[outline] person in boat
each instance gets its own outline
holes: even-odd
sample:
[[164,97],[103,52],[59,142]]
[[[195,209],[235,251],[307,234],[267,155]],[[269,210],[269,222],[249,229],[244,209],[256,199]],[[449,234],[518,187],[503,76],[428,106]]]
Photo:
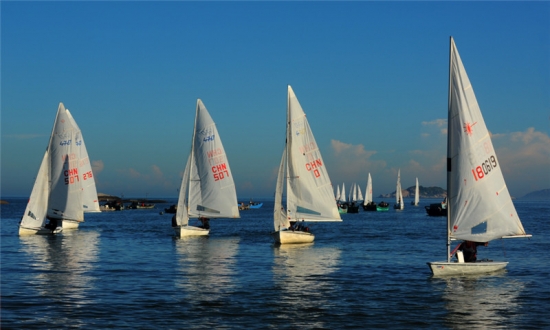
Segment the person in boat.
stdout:
[[461,251],[462,250],[465,262],[476,262],[477,258],[477,246],[483,245],[484,246],[488,246],[488,242],[479,242],[467,241],[463,241],[460,246]]
[[51,230],[53,232],[58,226],[58,220],[53,218],[47,217],[47,218],[49,221],[44,227]]
[[296,230],[296,221],[290,221],[289,224],[290,222],[290,227],[288,229],[293,231]]
[[209,220],[209,218],[201,217],[198,219],[200,220],[202,224],[201,228],[208,229],[210,229]]

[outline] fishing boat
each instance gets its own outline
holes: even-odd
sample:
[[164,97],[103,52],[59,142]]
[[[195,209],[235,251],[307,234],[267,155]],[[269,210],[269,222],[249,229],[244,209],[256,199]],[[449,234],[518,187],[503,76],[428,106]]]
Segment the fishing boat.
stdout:
[[84,221],[83,192],[82,183],[93,176],[91,170],[82,173],[80,166],[81,147],[83,143],[80,129],[75,125],[75,121],[65,108],[60,102],[49,141],[44,155],[27,205],[19,226],[19,235],[26,235],[58,233],[65,229],[76,229]]
[[[222,142],[216,126],[203,102],[198,98],[197,103],[191,150],[185,168],[178,198],[177,210],[172,220],[172,226],[178,237],[193,236],[205,236],[209,234],[210,228],[209,220],[213,218],[240,218],[237,201],[237,197],[233,178]],[[189,219],[197,219],[201,223],[197,226],[189,225]]]
[[365,194],[365,198],[363,202],[363,209],[366,211],[377,211],[377,206],[375,202],[373,202],[372,195],[372,182],[371,175],[369,172],[368,177],[367,184]]
[[403,210],[404,208],[404,204],[402,191],[400,179],[400,170],[399,168],[398,173],[395,196],[396,200],[396,204],[394,204],[394,209],[399,210]]
[[470,82],[452,37],[450,37],[450,56],[448,112],[447,171],[448,212],[447,219],[447,261],[427,262],[434,276],[490,273],[505,268],[508,263],[489,260],[484,260],[473,262],[465,262],[461,250],[456,250],[458,261],[451,261],[451,241],[458,240],[473,242],[487,242],[497,239],[508,238],[531,237],[525,231],[516,211],[508,190],[487,128]]
[[[310,243],[314,241],[314,235],[304,223],[309,222],[317,222],[342,221],[337,207],[331,182],[324,162],[305,114],[292,88],[288,85],[286,132],[286,141],[279,168],[275,192],[274,215],[274,231],[272,235],[276,243],[282,244],[295,243]],[[283,194],[286,187],[286,205],[283,204]]]
[[416,206],[418,206],[419,202],[420,193],[419,192],[419,185],[418,178],[416,178],[416,182],[415,191],[414,201],[411,202],[411,205]]

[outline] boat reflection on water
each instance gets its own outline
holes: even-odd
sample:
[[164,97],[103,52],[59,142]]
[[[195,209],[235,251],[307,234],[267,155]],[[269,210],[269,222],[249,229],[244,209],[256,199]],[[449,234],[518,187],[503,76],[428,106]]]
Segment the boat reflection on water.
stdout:
[[235,264],[239,243],[239,238],[210,238],[206,236],[200,237],[191,237],[180,239],[174,239],[178,261],[179,269],[177,269],[178,274],[175,278],[175,287],[183,289],[182,293],[187,295],[186,301],[192,303],[197,301],[200,305],[204,302],[212,302],[221,299],[223,294],[232,292],[234,288],[233,280],[236,275]]
[[32,270],[29,287],[34,287],[40,295],[59,304],[65,304],[72,309],[78,308],[91,302],[89,292],[93,290],[94,277],[90,275],[97,264],[98,254],[99,233],[92,231],[73,231],[69,230],[60,235],[52,235],[44,236],[36,235],[20,237],[22,251],[28,255],[28,266]]
[[[324,324],[323,318],[332,306],[331,302],[327,301],[327,297],[335,295],[334,291],[338,290],[334,285],[334,273],[338,270],[341,262],[341,250],[333,247],[315,247],[313,243],[296,245],[274,245],[274,260],[273,273],[275,285],[280,289],[276,291],[280,296],[276,298],[282,306],[287,306],[289,310],[282,310],[278,314],[278,318],[288,318],[292,325],[297,327],[304,326],[315,328],[330,328],[330,324]],[[308,318],[302,317],[307,312]]]
[[476,275],[448,278],[440,278],[447,283],[443,293],[443,298],[445,306],[448,312],[445,323],[451,328],[474,328],[483,329],[506,328],[506,324],[519,324],[512,319],[521,315],[521,313],[517,298],[524,289],[525,284],[509,278],[505,276],[506,271],[502,270],[489,276],[483,275]]

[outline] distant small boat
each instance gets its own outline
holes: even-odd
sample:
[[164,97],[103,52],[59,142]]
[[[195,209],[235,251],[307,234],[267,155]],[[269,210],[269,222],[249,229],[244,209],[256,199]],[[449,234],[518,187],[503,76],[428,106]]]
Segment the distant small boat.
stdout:
[[447,200],[446,198],[440,203],[433,203],[428,206],[425,206],[426,211],[429,216],[447,216]]
[[394,205],[394,209],[399,210],[403,210],[404,208],[403,194],[402,193],[400,178],[400,170],[398,170],[398,174],[396,188],[396,204]]
[[337,203],[338,212],[341,214],[346,214],[348,211],[348,203],[346,202],[345,189],[345,185],[343,182],[342,187],[342,191],[340,192],[339,186],[337,186],[336,205]]
[[419,202],[419,196],[420,198],[419,189],[419,185],[418,178],[416,178],[415,194],[414,201],[410,203],[412,204],[410,205],[417,206],[418,206]]
[[353,183],[350,193],[347,213],[359,213],[359,201],[363,200],[362,194],[356,183]]
[[378,203],[376,207],[377,209],[377,211],[388,211],[389,209],[389,203],[383,201],[379,203]]
[[132,202],[130,206],[128,207],[131,209],[151,209],[155,208],[155,204],[153,204],[142,202]]
[[250,203],[248,205],[250,209],[258,209],[262,207],[263,205],[263,203],[261,202],[256,202],[250,201]]
[[363,202],[363,209],[366,211],[377,211],[377,206],[375,202],[373,202],[372,197],[372,182],[370,172],[368,175],[367,185],[365,193],[365,198]]
[[175,214],[177,211],[177,206],[175,203],[173,206],[172,204],[169,208],[165,208],[164,211],[166,213],[171,214]]

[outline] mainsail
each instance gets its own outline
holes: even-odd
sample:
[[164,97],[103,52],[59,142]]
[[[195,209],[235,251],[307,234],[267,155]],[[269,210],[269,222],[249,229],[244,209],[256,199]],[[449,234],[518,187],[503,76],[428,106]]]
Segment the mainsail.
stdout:
[[447,177],[450,236],[455,239],[483,242],[506,236],[525,235],[525,232],[514,206],[503,177],[501,167],[492,144],[491,139],[479,107],[472,87],[453,39],[451,38],[448,127],[448,170]]
[[287,124],[287,171],[288,175],[287,188],[287,218],[309,221],[341,221],[339,213],[335,202],[335,198],[330,179],[320,152],[304,112],[292,88],[288,85]]
[[91,164],[82,133],[80,129],[69,110],[70,109],[66,109],[66,112],[72,124],[80,135],[81,140],[76,142],[76,148],[79,160],[79,173],[83,191],[82,194],[83,212],[100,212],[100,208],[98,198],[94,174],[93,173]]
[[188,207],[189,217],[195,218],[199,217],[214,218],[240,218],[234,181],[223,145],[215,124],[200,98],[197,103],[194,129],[191,153],[187,165],[189,171],[188,178],[184,177],[184,183],[188,179]]
[[58,109],[56,119],[50,141],[49,149],[50,155],[50,192],[48,204],[48,216],[56,219],[73,220],[81,222],[84,218],[82,204],[82,184],[79,174],[79,156],[77,144],[81,143],[81,136],[80,132],[73,124],[62,103],[60,103]]

